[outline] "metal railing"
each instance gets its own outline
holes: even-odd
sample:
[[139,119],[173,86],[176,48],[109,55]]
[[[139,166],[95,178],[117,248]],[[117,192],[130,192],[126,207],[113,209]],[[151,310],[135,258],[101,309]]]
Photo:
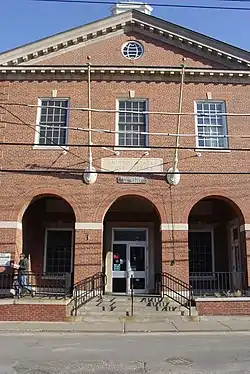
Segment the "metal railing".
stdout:
[[73,306],[72,310],[71,311],[71,315],[77,316],[78,309],[83,305],[96,296],[101,295],[103,290],[106,283],[106,277],[103,273],[99,272],[92,276],[84,279],[81,281],[75,284],[73,290],[73,296],[71,302]]
[[10,273],[0,273],[0,297],[16,297],[30,295],[32,291],[32,296],[45,297],[53,297],[58,298],[70,296],[72,290],[71,283],[71,273],[38,273],[30,272],[26,274],[26,284],[20,284],[17,274],[12,272]]
[[208,272],[204,273],[198,272],[191,272],[190,275],[190,283],[192,287],[195,296],[227,296],[225,297],[235,296],[236,292],[243,292],[244,280],[244,272]]
[[157,289],[158,287],[158,292],[162,293],[182,306],[188,309],[189,313],[190,314],[191,314],[191,310],[193,298],[193,294],[191,285],[179,279],[168,273],[162,273],[157,275],[156,279]]

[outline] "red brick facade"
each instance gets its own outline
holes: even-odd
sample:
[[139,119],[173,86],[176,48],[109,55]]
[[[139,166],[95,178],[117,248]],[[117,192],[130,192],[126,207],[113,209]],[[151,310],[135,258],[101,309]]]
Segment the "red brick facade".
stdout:
[[66,322],[67,312],[66,305],[60,304],[49,304],[51,305],[45,304],[40,303],[38,304],[0,304],[0,321],[28,321],[51,322]]
[[[0,114],[2,125],[0,131],[0,141],[28,143],[30,145],[1,145],[1,169],[20,169],[28,172],[1,174],[0,207],[0,221],[21,223],[19,228],[0,228],[0,252],[10,252],[15,259],[23,249],[24,240],[21,225],[24,214],[30,203],[38,197],[54,196],[64,199],[71,206],[74,217],[68,225],[76,225],[74,236],[74,283],[103,269],[104,264],[103,253],[104,234],[100,228],[78,229],[77,223],[103,224],[108,210],[117,199],[124,196],[138,196],[147,199],[157,213],[160,221],[157,229],[161,238],[160,264],[161,269],[189,282],[188,230],[184,229],[160,231],[160,225],[188,225],[189,215],[195,204],[204,198],[211,198],[225,201],[227,205],[232,207],[233,218],[237,218],[241,233],[242,262],[247,280],[245,285],[250,286],[250,231],[244,231],[250,224],[249,174],[233,175],[225,173],[250,171],[249,153],[232,149],[248,148],[249,124],[249,117],[237,116],[227,116],[230,151],[202,151],[199,158],[194,151],[196,137],[181,137],[181,146],[188,148],[179,151],[179,170],[195,174],[182,174],[178,186],[170,186],[166,181],[166,172],[173,164],[174,149],[155,149],[154,147],[175,147],[175,136],[149,136],[149,156],[144,155],[145,150],[120,151],[119,157],[104,149],[93,147],[93,165],[100,171],[102,158],[162,158],[164,173],[148,177],[146,183],[136,185],[118,184],[114,175],[99,174],[95,185],[86,185],[82,180],[81,172],[87,165],[87,132],[73,130],[74,127],[86,128],[88,124],[87,112],[74,110],[70,111],[68,136],[69,150],[65,155],[61,149],[40,149],[34,146],[38,98],[50,98],[53,90],[57,90],[57,98],[69,98],[70,107],[87,107],[88,88],[86,72],[75,77],[73,72],[65,75],[53,74],[27,72],[26,77],[20,73],[9,75],[7,80],[1,74],[0,89],[1,104],[4,101]],[[216,70],[227,70],[228,62],[211,54],[211,60],[198,51],[181,49],[181,43],[176,46],[166,43],[145,31],[139,33],[132,29],[90,42],[83,47],[77,47],[40,58],[32,64],[37,67],[56,65],[62,67],[83,65],[86,71],[87,56],[91,55],[91,64],[95,65],[125,67],[142,69],[159,66],[179,67],[184,56],[188,68],[201,69],[210,68],[212,74],[187,75],[184,83],[183,112],[193,113],[195,100],[207,100],[208,96],[215,100],[225,101],[228,113],[245,113],[250,105],[249,88],[249,78],[236,74],[231,77],[226,73],[212,73]],[[104,74],[99,72],[91,74],[92,108],[115,110],[117,98],[129,98],[130,92],[134,92],[135,98],[148,99],[148,110],[152,112],[177,112],[180,86],[180,73],[165,75],[134,73],[108,72]],[[148,120],[149,133],[176,133],[176,116],[151,114]],[[131,62],[123,57],[120,51],[121,45],[128,40],[138,40],[144,45],[144,54],[142,58]],[[92,128],[115,130],[116,113],[92,112]],[[30,246],[30,251],[33,271],[42,271],[44,240],[35,236]],[[115,134],[92,132],[93,145],[104,145],[112,150],[115,143]],[[182,116],[181,134],[195,134],[195,121],[193,115]],[[54,321],[62,319],[62,309],[50,306],[51,317]],[[9,312],[17,320],[22,319],[18,304]],[[36,307],[29,306],[36,317],[42,321],[42,313],[37,315]],[[12,103],[32,104],[32,107],[7,105]],[[195,173],[204,172],[224,172],[220,175]],[[199,305],[201,312],[207,313],[206,306]],[[44,229],[42,219],[36,224]],[[23,70],[29,63],[22,63]],[[61,215],[56,221],[64,221]],[[60,169],[68,172],[59,174]],[[30,172],[40,169],[44,172]],[[221,256],[221,264],[226,256]]]
[[229,300],[221,301],[197,301],[196,306],[198,312],[200,316],[235,316],[245,316],[250,315],[250,301],[245,301],[241,299],[242,300],[236,301]]

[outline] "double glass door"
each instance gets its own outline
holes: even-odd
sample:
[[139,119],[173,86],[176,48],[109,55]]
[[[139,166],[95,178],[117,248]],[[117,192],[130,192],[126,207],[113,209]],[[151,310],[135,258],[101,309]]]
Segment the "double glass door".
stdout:
[[123,243],[113,243],[113,250],[112,257],[113,255],[112,266],[112,291],[115,293],[130,293],[133,286],[134,293],[145,293],[147,288],[146,283],[146,249],[147,247],[145,242],[137,243],[139,242],[129,242]]

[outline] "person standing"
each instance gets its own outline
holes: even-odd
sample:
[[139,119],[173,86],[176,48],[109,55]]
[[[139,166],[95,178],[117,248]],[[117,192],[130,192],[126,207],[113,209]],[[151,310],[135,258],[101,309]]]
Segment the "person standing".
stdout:
[[26,290],[33,296],[34,296],[34,292],[31,287],[28,283],[27,279],[29,268],[29,264],[28,259],[24,256],[26,255],[22,253],[20,256],[19,264],[14,264],[14,268],[18,270],[18,278],[17,276],[18,284],[18,296],[19,298],[22,291],[22,289]]

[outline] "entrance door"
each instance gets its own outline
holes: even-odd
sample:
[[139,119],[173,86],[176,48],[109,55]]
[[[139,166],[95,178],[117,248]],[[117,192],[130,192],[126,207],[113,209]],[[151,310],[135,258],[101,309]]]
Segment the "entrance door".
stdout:
[[[113,250],[112,257],[113,255],[112,267],[112,292],[117,293],[125,293],[129,294],[133,285],[134,293],[138,294],[147,292],[147,246],[145,241],[135,240],[137,241],[118,241],[120,242],[113,241]],[[144,233],[140,237],[146,239],[146,231],[144,228]],[[124,239],[125,229],[121,238]],[[126,229],[127,233],[130,229]],[[114,234],[114,240],[116,237]],[[130,237],[131,240],[131,234]]]
[[132,285],[133,285],[134,293],[144,293],[146,290],[146,246],[144,245],[130,244],[128,245],[129,249],[129,259],[128,263],[129,267],[129,275],[130,279],[129,288],[128,292],[132,289]]
[[240,246],[239,233],[239,229],[238,225],[234,225],[230,227],[231,257],[232,268],[233,280],[232,278],[233,283],[233,287],[235,290],[240,289],[241,289],[242,285],[242,266],[241,257]]

